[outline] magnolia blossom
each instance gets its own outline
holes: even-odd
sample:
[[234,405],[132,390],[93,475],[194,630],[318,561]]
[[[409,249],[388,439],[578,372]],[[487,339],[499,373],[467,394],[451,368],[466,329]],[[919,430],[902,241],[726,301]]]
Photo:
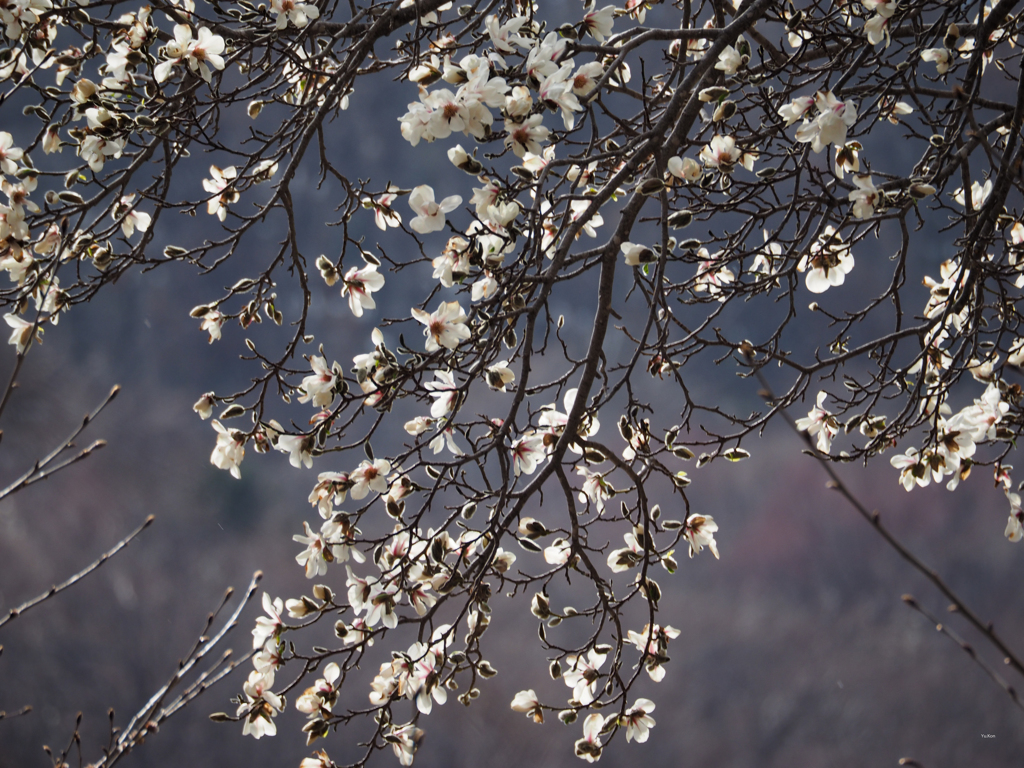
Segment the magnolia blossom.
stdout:
[[604,74],[604,68],[600,62],[590,62],[581,66],[576,72],[571,81],[572,92],[577,96],[586,96],[592,92],[600,79]]
[[881,196],[880,192],[874,185],[870,175],[856,175],[852,180],[856,188],[849,193],[849,199],[853,206],[853,214],[860,219],[868,218],[874,214],[874,208],[878,203]]
[[671,175],[688,182],[698,181],[702,174],[701,167],[696,161],[691,158],[683,158],[674,156],[667,161],[667,169]]
[[543,723],[544,717],[541,705],[534,690],[531,689],[518,692],[511,703],[511,710],[523,713],[530,717],[538,724]]
[[811,96],[806,96],[802,97],[798,97],[791,102],[779,108],[777,112],[786,122],[786,127],[790,127],[802,118],[815,104],[815,97]]
[[226,319],[219,311],[213,310],[209,310],[202,316],[200,330],[209,332],[209,338],[208,342],[212,344],[216,340],[220,340],[222,336],[221,332],[221,328]]
[[[980,209],[991,193],[993,188],[992,180],[988,178],[983,185],[976,181],[971,184],[971,208],[976,211]],[[966,205],[966,198],[962,187],[956,190],[953,194],[954,201],[961,205]]]
[[413,317],[426,326],[424,333],[426,339],[425,346],[426,352],[433,352],[442,347],[449,349],[454,349],[463,341],[470,338],[471,334],[470,328],[466,324],[467,317],[457,301],[441,303],[432,315],[416,307],[411,310]]
[[274,683],[274,672],[272,668],[252,671],[243,687],[245,701],[238,706],[237,716],[245,715],[242,735],[252,735],[256,740],[265,735],[272,736],[276,735],[276,725],[272,718],[284,709],[284,700],[270,690]]
[[640,266],[656,262],[657,257],[653,250],[644,245],[628,242],[623,242],[619,248],[625,259],[626,266]]
[[732,45],[728,45],[720,52],[718,60],[715,65],[715,69],[721,71],[728,76],[735,75],[739,69],[749,60],[749,55],[740,52],[744,50],[749,50],[749,43],[748,45],[741,34],[737,39],[735,47]]
[[859,154],[862,146],[859,142],[853,141],[841,146],[837,146],[834,167],[837,178],[844,179],[846,171],[855,172],[860,171]]
[[719,560],[719,554],[713,534],[719,529],[711,516],[695,515],[690,515],[685,522],[683,530],[683,538],[688,542],[690,558],[701,551],[704,546],[708,546],[715,558]]
[[816,405],[809,413],[807,417],[796,420],[795,425],[798,430],[807,431],[810,436],[818,435],[817,448],[823,453],[829,453],[831,446],[831,441],[839,431],[840,425],[832,414],[823,408],[823,404],[828,394],[824,391],[820,391],[817,396]]
[[[4,318],[8,325],[12,328],[12,332],[9,338],[9,344],[16,346],[17,352],[19,355],[24,353],[30,345],[33,337],[33,330],[34,324],[23,319],[12,313],[6,313]],[[37,327],[35,334],[37,341],[41,341],[40,336],[43,328]]]
[[296,556],[296,561],[305,568],[306,579],[311,579],[327,573],[327,557],[333,558],[323,537],[320,533],[313,532],[308,523],[303,522],[305,535],[294,535],[293,540],[301,544],[305,545],[305,549]]
[[212,416],[214,403],[214,392],[207,392],[199,398],[193,406],[193,410],[199,415],[201,419],[206,420]]
[[648,674],[652,681],[659,682],[664,679],[666,672],[663,665],[668,661],[667,651],[668,643],[680,635],[680,630],[667,625],[663,627],[656,624],[647,624],[640,633],[633,630],[627,630],[627,639],[639,650],[644,654],[642,661]]
[[412,765],[416,752],[425,732],[412,724],[401,726],[390,725],[390,739],[394,753],[399,759],[401,765],[406,766]]
[[439,419],[452,411],[457,403],[459,393],[457,385],[451,372],[443,370],[434,371],[435,381],[425,383],[424,387],[430,391],[430,396],[435,399],[431,407],[431,416],[435,419]]
[[655,726],[656,721],[648,714],[654,710],[656,705],[650,700],[645,698],[639,698],[630,709],[628,709],[622,717],[618,718],[618,722],[626,726],[626,739],[627,743],[633,740],[639,743],[647,742],[649,735],[649,729]]
[[515,374],[508,366],[508,361],[504,360],[500,360],[485,369],[485,376],[488,386],[495,391],[507,392],[507,385],[513,382],[515,378]]
[[348,295],[349,307],[355,317],[362,317],[364,309],[376,309],[376,304],[371,294],[381,289],[385,282],[384,277],[377,270],[377,266],[372,263],[360,268],[353,267],[345,274],[341,291],[342,296]]
[[531,115],[524,121],[518,123],[512,122],[507,126],[508,134],[505,140],[506,146],[512,149],[515,155],[521,158],[528,152],[540,154],[543,150],[541,143],[546,140],[550,132],[542,123],[543,117],[540,113]]
[[421,185],[414,188],[409,197],[409,206],[417,215],[410,223],[410,227],[417,233],[424,234],[442,230],[445,225],[445,214],[454,210],[461,204],[462,198],[456,195],[444,198],[439,204],[434,201],[434,191],[429,185]]
[[162,82],[168,78],[174,65],[184,60],[191,71],[199,74],[206,82],[210,82],[212,74],[209,66],[222,71],[226,63],[221,55],[226,48],[224,39],[206,27],[200,27],[197,38],[193,39],[192,28],[186,24],[177,24],[174,29],[174,40],[165,47],[166,60],[157,65],[154,71],[154,76],[157,82]]
[[23,150],[14,146],[14,140],[12,135],[8,132],[4,131],[0,131],[0,170],[7,174],[14,175],[18,170],[17,162],[22,160],[24,154]]
[[143,232],[147,231],[151,222],[151,216],[146,213],[134,210],[132,206],[135,197],[134,193],[120,198],[119,205],[115,207],[112,213],[113,218],[121,217],[121,228],[125,237],[131,237],[136,230]]
[[285,29],[289,22],[299,29],[306,27],[310,20],[319,18],[319,10],[314,4],[298,3],[293,0],[272,0],[270,9],[276,16],[275,28],[279,30]]
[[252,631],[253,639],[253,650],[264,647],[270,641],[278,636],[284,627],[284,623],[281,616],[284,610],[284,604],[281,598],[272,599],[265,591],[262,597],[262,605],[267,616],[256,617],[256,625]]
[[947,73],[952,63],[953,57],[952,53],[948,49],[942,48],[932,48],[923,50],[920,55],[921,61],[931,62],[935,62],[938,75],[943,75]]
[[716,134],[708,145],[703,148],[700,153],[700,159],[707,167],[716,169],[723,173],[731,173],[737,163],[747,170],[752,171],[756,155],[739,149],[733,137]]
[[327,364],[325,358],[318,356],[311,356],[309,360],[313,374],[304,378],[300,387],[302,394],[298,399],[300,403],[312,402],[314,406],[322,408],[328,407],[334,399],[334,390],[337,379],[335,372]]
[[349,474],[349,479],[352,484],[350,492],[353,499],[360,500],[366,497],[371,490],[379,494],[387,493],[388,489],[387,475],[391,470],[391,463],[383,459],[377,459],[373,461],[365,460],[361,462],[358,468]]
[[857,120],[857,110],[852,101],[841,101],[835,98],[831,91],[818,91],[815,96],[815,105],[819,113],[814,121],[806,123],[797,130],[796,138],[799,142],[810,143],[813,151],[818,154],[829,144],[841,145],[846,143],[848,130]]
[[843,285],[846,275],[854,268],[854,257],[848,245],[838,239],[833,228],[830,226],[825,228],[821,236],[810,248],[810,253],[803,256],[797,267],[798,271],[807,271],[806,286],[813,293],[823,293],[831,287]]
[[375,224],[381,231],[386,231],[388,227],[397,227],[401,225],[401,215],[392,208],[392,203],[397,199],[399,190],[391,186],[388,192],[374,199],[368,197],[361,200],[362,207],[374,210],[374,218]]
[[599,43],[603,43],[606,37],[612,34],[615,15],[617,8],[613,5],[606,6],[599,10],[595,10],[596,1],[592,1],[587,7],[583,20],[584,29]]
[[289,462],[292,467],[299,468],[304,465],[307,469],[312,467],[312,453],[315,443],[315,438],[311,435],[280,435],[277,441],[276,449],[289,455]]
[[239,192],[232,187],[232,185],[237,176],[237,168],[230,166],[223,169],[211,164],[210,169],[211,178],[202,180],[203,188],[213,196],[207,202],[208,215],[216,215],[220,221],[224,221],[227,213],[227,207],[239,199]]
[[900,471],[900,481],[904,488],[909,492],[915,484],[924,487],[930,483],[930,476],[925,458],[920,454],[916,448],[911,447],[903,454],[893,456],[890,460],[890,464]]
[[233,477],[240,480],[240,464],[244,457],[246,436],[238,430],[230,430],[226,428],[216,419],[210,423],[218,434],[216,444],[210,459],[211,463],[220,469],[228,470]]
[[512,446],[513,468],[517,477],[521,474],[533,474],[540,462],[547,457],[547,448],[545,444],[543,435],[533,434],[528,434],[515,441]]
[[600,714],[592,713],[585,719],[583,727],[584,737],[575,743],[575,754],[582,759],[592,763],[600,759],[602,751],[602,744],[600,736],[605,720]]
[[567,686],[573,689],[573,700],[585,707],[595,700],[601,675],[599,670],[608,656],[607,651],[600,652],[591,647],[586,656],[575,654],[570,654],[565,658],[569,668],[563,675],[563,680]]

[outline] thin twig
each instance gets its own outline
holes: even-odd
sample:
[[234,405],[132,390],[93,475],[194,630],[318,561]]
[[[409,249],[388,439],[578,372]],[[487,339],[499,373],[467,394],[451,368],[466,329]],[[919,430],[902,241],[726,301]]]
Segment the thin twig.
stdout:
[[[996,633],[992,622],[984,622],[951,588],[938,573],[910,551],[881,523],[880,514],[877,510],[870,511],[857,499],[849,488],[840,478],[827,458],[816,451],[809,435],[796,427],[795,420],[783,409],[783,418],[808,446],[811,453],[831,479],[828,486],[844,497],[864,519],[868,521],[884,540],[905,560],[916,570],[928,579],[983,636],[1003,654],[1005,663],[1024,676],[1024,664]],[[756,375],[770,399],[774,399],[770,387],[761,372],[757,370]]]
[[109,559],[123,549],[154,521],[155,517],[151,515],[146,518],[144,523],[91,564],[62,583],[52,586],[49,590],[19,606],[11,609],[7,615],[0,619],[0,628],[15,618],[20,616],[30,609],[51,598],[67,589],[101,566]]
[[977,663],[988,676],[1008,694],[1018,708],[1024,710],[1024,705],[1014,687],[1010,684],[983,660],[979,657],[973,646],[919,604],[912,595],[906,594],[901,597],[904,603],[916,610],[931,621],[935,625],[936,630],[944,634],[952,640],[972,659]]
[[[96,768],[110,768],[142,741],[147,733],[153,730],[183,706],[229,673],[239,662],[232,663],[214,674],[213,670],[228,660],[232,650],[227,650],[211,669],[204,673],[197,682],[167,706],[162,706],[168,694],[186,675],[222,641],[228,632],[236,626],[238,617],[251,599],[262,577],[262,572],[256,571],[253,576],[247,589],[240,602],[222,628],[212,637],[203,639],[194,646],[188,657],[181,662],[169,680],[136,713],[108,751],[102,762],[96,763]],[[233,589],[229,588],[221,605],[233,594]]]
[[115,385],[106,397],[94,411],[85,415],[80,425],[56,448],[43,458],[36,461],[32,468],[8,486],[0,491],[0,500],[21,490],[28,486],[45,479],[65,468],[86,458],[93,452],[105,446],[106,442],[102,439],[94,442],[75,456],[45,471],[47,467],[63,453],[73,447],[73,442],[86,428],[114,399],[120,391],[120,385]]

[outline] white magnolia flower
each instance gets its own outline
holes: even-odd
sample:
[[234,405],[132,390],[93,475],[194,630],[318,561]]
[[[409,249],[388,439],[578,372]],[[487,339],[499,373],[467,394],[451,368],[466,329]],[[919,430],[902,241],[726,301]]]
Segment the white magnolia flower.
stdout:
[[538,724],[543,723],[543,710],[535,692],[532,688],[517,693],[511,703],[511,710],[523,713],[530,717]]
[[[8,325],[12,328],[12,332],[9,338],[9,344],[16,346],[17,352],[19,355],[24,353],[30,345],[33,337],[33,323],[26,321],[12,313],[6,313],[4,318]],[[37,341],[41,341],[40,336],[42,332],[41,328],[37,327],[35,334]]]
[[586,96],[592,92],[600,79],[604,74],[604,68],[600,62],[590,62],[581,66],[577,71],[571,81],[572,89],[573,93],[578,96]]
[[216,445],[211,455],[210,461],[218,468],[228,470],[233,477],[240,480],[240,464],[244,457],[246,436],[238,430],[230,430],[226,428],[216,419],[210,423],[218,434]]
[[298,399],[300,403],[312,402],[314,406],[322,408],[328,407],[334,399],[334,390],[337,379],[336,375],[323,357],[313,356],[309,359],[313,374],[304,378],[300,388],[302,393]]
[[685,522],[683,530],[683,537],[689,545],[690,558],[701,551],[704,546],[708,546],[715,558],[719,560],[719,554],[713,534],[719,529],[711,516],[695,515],[690,515]]
[[805,255],[798,264],[798,271],[807,271],[806,283],[808,290],[814,293],[823,293],[831,287],[843,285],[846,275],[854,268],[854,258],[849,246],[837,237],[833,228],[830,226],[825,228],[821,236],[810,248],[810,253]]
[[666,672],[663,665],[668,661],[667,649],[669,641],[676,638],[680,635],[680,630],[667,625],[662,627],[657,624],[652,625],[647,624],[640,633],[633,630],[627,630],[627,639],[639,650],[643,653],[642,662],[652,681],[659,682],[664,679]]
[[831,441],[839,431],[840,426],[834,416],[823,407],[824,402],[827,397],[827,392],[821,390],[818,394],[815,407],[811,409],[807,417],[796,420],[795,425],[799,431],[807,431],[810,436],[818,435],[817,448],[823,453],[829,453],[831,446]]
[[216,215],[220,221],[224,221],[227,213],[227,207],[239,199],[239,193],[232,185],[237,176],[237,167],[231,166],[222,169],[215,165],[210,165],[211,178],[202,180],[203,188],[213,196],[207,202],[208,215]]
[[256,626],[252,631],[253,639],[253,649],[258,649],[263,647],[280,633],[284,626],[281,614],[284,610],[284,604],[281,598],[271,599],[268,593],[264,592],[262,598],[262,605],[267,616],[261,616],[256,619]]
[[[976,181],[973,182],[971,188],[971,208],[975,211],[979,210],[991,194],[993,187],[992,179],[988,179],[983,186]],[[956,190],[953,194],[954,201],[961,205],[965,205],[966,200],[963,187]]]
[[620,247],[620,251],[624,255],[626,265],[631,266],[640,266],[656,262],[658,257],[653,250],[643,245],[630,242],[623,242]]
[[643,743],[648,740],[650,728],[654,727],[657,722],[648,714],[653,711],[656,705],[650,700],[645,698],[638,698],[634,704],[619,720],[620,724],[625,724],[626,730],[626,742],[634,740],[638,743]]
[[900,470],[900,482],[908,492],[912,489],[915,483],[922,487],[927,486],[930,482],[930,475],[925,458],[915,448],[911,447],[903,454],[894,456],[889,460],[892,466]]
[[275,446],[278,451],[289,453],[289,461],[291,466],[298,468],[304,465],[307,469],[312,467],[312,453],[315,443],[315,438],[311,435],[280,435]]
[[691,158],[683,158],[675,156],[668,160],[667,165],[667,169],[671,175],[684,181],[691,182],[699,180],[702,174],[701,166]]
[[583,727],[584,737],[575,743],[575,754],[582,759],[592,763],[600,759],[602,751],[602,744],[600,736],[605,720],[600,714],[592,713],[585,719]]
[[349,307],[355,317],[362,317],[364,309],[376,309],[376,304],[371,294],[381,289],[385,282],[384,277],[377,270],[377,266],[372,263],[360,268],[353,267],[345,274],[341,291],[342,296],[348,295]]
[[392,725],[388,735],[395,754],[399,759],[401,766],[411,766],[424,734],[423,730],[410,723],[402,726]]
[[435,419],[439,419],[452,411],[458,401],[458,387],[451,372],[444,370],[434,371],[435,381],[425,383],[424,387],[430,391],[430,396],[435,399],[431,407],[431,416]]
[[441,347],[448,349],[454,349],[463,341],[471,337],[471,330],[466,324],[467,317],[457,301],[441,303],[436,311],[431,314],[417,308],[411,310],[413,318],[427,326],[424,332],[426,338],[425,347],[427,352],[437,351]]
[[884,39],[888,48],[890,41],[889,26],[890,18],[879,13],[875,15],[865,23],[864,30],[868,40],[871,45],[876,45]]
[[948,50],[944,48],[933,48],[922,51],[920,57],[922,61],[931,62],[935,62],[938,75],[943,75],[947,73],[951,65],[953,58],[952,53]]
[[512,451],[514,472],[517,477],[521,474],[533,474],[540,462],[547,458],[547,449],[543,435],[535,434],[528,434],[515,441],[512,446]]
[[617,9],[615,5],[608,5],[599,10],[595,10],[596,2],[592,0],[586,9],[583,20],[584,29],[599,43],[604,42],[605,38],[611,36],[613,28],[614,20]]
[[23,150],[14,146],[14,140],[11,134],[5,131],[0,131],[0,170],[7,174],[14,175],[18,170],[17,162],[22,160],[24,154]]
[[207,420],[212,416],[214,401],[214,392],[207,392],[199,398],[193,406],[193,410],[199,415],[202,420]]
[[591,647],[586,656],[571,653],[565,658],[569,668],[563,675],[563,680],[567,686],[573,689],[573,699],[583,706],[587,706],[595,700],[601,677],[599,670],[609,654],[599,652]]
[[741,164],[746,170],[752,170],[756,157],[755,153],[745,152],[737,147],[733,137],[716,134],[708,145],[701,150],[700,157],[705,166],[716,169],[723,173],[731,173],[736,164]]
[[750,47],[746,43],[742,35],[737,38],[735,47],[732,45],[727,45],[721,52],[715,65],[715,69],[722,71],[725,75],[730,76],[735,75],[739,69],[749,60],[749,55],[745,55],[740,52],[745,46]]
[[134,210],[133,205],[135,193],[120,197],[119,204],[112,210],[112,218],[116,219],[121,217],[121,228],[125,237],[131,237],[136,230],[143,232],[147,231],[151,222],[151,216],[146,213]]
[[806,123],[797,130],[796,140],[803,143],[810,143],[813,151],[818,154],[829,144],[842,145],[846,143],[848,130],[857,120],[857,110],[852,101],[841,101],[835,98],[831,91],[818,91],[815,96],[815,105],[819,113],[814,121]]
[[531,115],[522,122],[507,122],[508,135],[505,140],[506,147],[511,148],[516,156],[522,158],[528,152],[541,155],[543,148],[541,142],[545,142],[550,132],[542,123],[543,115],[538,113]]
[[811,96],[805,96],[803,97],[798,97],[788,104],[785,105],[777,110],[778,114],[786,121],[786,127],[790,127],[802,118],[815,104],[815,97]]
[[274,683],[274,671],[271,667],[263,670],[255,670],[251,672],[247,681],[243,686],[245,701],[239,705],[237,712],[238,717],[244,715],[243,735],[252,735],[256,740],[265,735],[270,736],[276,735],[276,726],[272,718],[284,709],[284,700],[270,690]]
[[388,490],[387,476],[391,469],[391,463],[381,458],[373,461],[366,460],[362,461],[357,469],[350,473],[349,478],[352,485],[350,492],[353,499],[360,500],[366,497],[371,490],[379,494],[385,494]]
[[413,189],[409,198],[409,206],[417,215],[410,223],[410,227],[417,233],[424,234],[442,230],[445,225],[445,214],[454,210],[461,204],[462,198],[456,195],[444,198],[440,203],[436,203],[434,197],[434,190],[428,185],[420,185]]
[[868,218],[874,214],[874,209],[881,197],[881,193],[874,185],[870,175],[857,175],[852,178],[855,189],[849,193],[849,199],[853,206],[853,214],[860,219]]
[[375,225],[384,232],[389,227],[397,227],[401,225],[401,215],[392,208],[392,204],[398,197],[397,188],[392,187],[388,192],[375,199],[367,197],[361,200],[362,207],[373,210]]
[[313,532],[308,523],[304,521],[304,529],[305,535],[294,535],[293,540],[301,544],[305,545],[305,549],[296,556],[296,562],[304,567],[307,580],[327,573],[327,560],[325,556],[325,551],[333,560],[333,555],[329,553],[328,545],[321,534]]
[[272,0],[270,9],[276,16],[275,27],[279,30],[285,29],[290,21],[296,27],[301,29],[307,26],[310,20],[319,18],[319,10],[314,4],[298,3],[293,0]]
[[490,388],[497,391],[506,392],[506,386],[515,380],[515,373],[508,366],[508,361],[504,360],[497,361],[486,369],[485,374],[487,383]]
[[225,49],[225,42],[223,38],[213,33],[206,27],[201,27],[198,32],[198,38],[187,46],[185,57],[189,67],[194,72],[198,72],[206,82],[210,82],[211,78],[210,66],[222,71],[226,65],[221,55]]

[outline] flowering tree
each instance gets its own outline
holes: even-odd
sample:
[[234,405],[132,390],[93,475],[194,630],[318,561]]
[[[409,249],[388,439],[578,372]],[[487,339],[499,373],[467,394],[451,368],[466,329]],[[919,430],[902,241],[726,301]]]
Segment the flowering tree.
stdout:
[[[671,674],[669,649],[678,632],[658,615],[681,555],[718,554],[715,519],[687,503],[686,488],[709,461],[742,461],[769,422],[810,397],[816,405],[796,423],[825,461],[870,460],[886,452],[904,489],[943,481],[951,491],[978,465],[990,467],[1009,504],[1006,538],[1024,538],[1024,516],[1008,460],[1022,427],[1019,324],[1024,93],[1017,42],[1020,3],[881,2],[642,2],[574,8],[515,2],[331,2],[95,4],[26,0],[0,6],[11,47],[3,58],[4,108],[27,116],[0,134],[2,262],[11,282],[1,293],[19,363],[45,328],[131,269],[185,263],[218,275],[236,265],[246,276],[191,311],[211,343],[236,344],[228,325],[241,324],[253,376],[236,391],[204,393],[194,408],[216,431],[211,463],[240,478],[247,448],[321,471],[308,499],[316,514],[294,538],[312,593],[285,600],[266,594],[253,634],[253,666],[230,715],[254,738],[273,735],[286,700],[306,715],[309,744],[354,732],[365,750],[357,765],[390,745],[403,765],[412,764],[429,712],[453,693],[468,707],[501,663],[488,660],[486,630],[497,611],[538,622],[538,652],[567,686],[566,700],[546,702],[524,689],[510,706],[536,720],[582,721],[575,754],[594,763],[610,739],[648,740],[656,703],[637,694]],[[395,167],[390,181],[357,179],[348,153],[329,139],[334,126],[358,121],[373,87],[405,94],[385,139],[419,149],[426,169],[447,160],[463,177]],[[338,252],[313,258],[305,250],[303,188],[313,177],[335,193]],[[744,413],[695,383],[717,365],[758,381],[764,408]],[[313,334],[312,310],[320,301],[346,302],[359,335]],[[219,235],[205,238],[160,225],[177,213],[217,217]],[[395,285],[393,296],[416,290],[414,304],[389,317],[376,307]],[[302,629],[333,621],[336,644],[312,647]],[[334,765],[323,749],[302,763],[307,768]],[[371,220],[382,233],[374,246],[363,233]],[[317,280],[341,291],[325,299]]]

